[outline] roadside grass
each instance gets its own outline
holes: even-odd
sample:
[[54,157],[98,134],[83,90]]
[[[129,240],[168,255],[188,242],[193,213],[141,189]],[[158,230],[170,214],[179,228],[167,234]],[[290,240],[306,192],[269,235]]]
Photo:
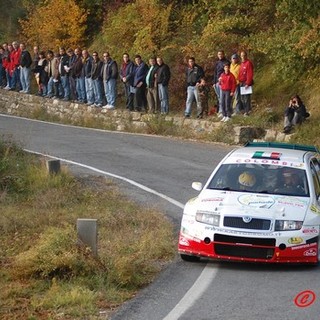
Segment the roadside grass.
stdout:
[[[132,296],[141,288],[152,281],[156,275],[174,256],[176,246],[171,223],[154,207],[140,207],[125,197],[112,182],[103,177],[93,177],[75,178],[63,166],[61,174],[48,175],[44,160],[25,153],[11,142],[5,142],[0,139],[0,243],[0,319],[99,319],[99,312],[106,314]],[[78,242],[75,225],[77,218],[93,218],[98,220],[98,257],[93,256],[89,248]]]

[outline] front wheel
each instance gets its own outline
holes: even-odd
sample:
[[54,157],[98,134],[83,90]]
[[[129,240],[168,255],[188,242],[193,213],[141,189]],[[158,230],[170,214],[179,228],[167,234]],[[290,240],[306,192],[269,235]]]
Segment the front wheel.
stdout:
[[188,262],[196,262],[200,261],[200,257],[196,256],[181,254],[180,255],[181,259]]

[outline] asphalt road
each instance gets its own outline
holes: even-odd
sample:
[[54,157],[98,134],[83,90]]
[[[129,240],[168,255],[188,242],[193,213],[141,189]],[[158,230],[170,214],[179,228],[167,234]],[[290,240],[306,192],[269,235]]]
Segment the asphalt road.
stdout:
[[[21,143],[26,149],[68,160],[71,170],[78,174],[111,174],[116,176],[115,180],[127,195],[147,206],[155,206],[163,210],[173,223],[177,233],[182,212],[182,206],[190,198],[198,193],[190,188],[193,181],[205,182],[214,167],[231,148],[226,146],[150,136],[136,135],[65,126],[0,115],[0,134],[12,137]],[[319,267],[259,265],[203,261],[198,263],[183,262],[178,258],[166,268],[152,284],[142,291],[132,300],[126,303],[112,315],[112,320],[219,320],[251,320],[270,319],[274,320],[301,319],[320,320],[320,294]]]

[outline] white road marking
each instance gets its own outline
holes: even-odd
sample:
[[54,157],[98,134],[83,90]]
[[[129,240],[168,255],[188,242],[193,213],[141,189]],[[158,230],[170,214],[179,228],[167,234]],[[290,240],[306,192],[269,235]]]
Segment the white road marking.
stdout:
[[122,180],[139,188],[145,191],[158,196],[163,199],[175,205],[180,208],[184,208],[183,204],[165,195],[145,186],[139,183],[127,178],[101,170],[91,166],[83,164],[73,161],[45,154],[26,149],[23,149],[27,152],[39,155],[64,162],[88,169],[101,174],[108,175],[108,176]]
[[207,264],[198,278],[184,296],[178,303],[171,311],[163,320],[177,320],[190,308],[191,308],[194,303],[196,303],[197,299],[200,299],[202,295],[207,289],[215,277],[219,269],[215,266]]

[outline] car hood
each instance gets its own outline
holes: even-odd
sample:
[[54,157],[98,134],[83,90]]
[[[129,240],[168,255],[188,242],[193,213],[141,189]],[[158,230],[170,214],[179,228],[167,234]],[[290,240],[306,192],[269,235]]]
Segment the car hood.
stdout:
[[207,189],[202,191],[196,200],[196,204],[197,210],[201,210],[215,212],[222,215],[235,216],[249,215],[252,217],[260,217],[272,219],[295,220],[301,221],[304,220],[309,204],[309,198],[303,197],[298,197],[279,195],[271,195],[251,193],[245,192],[246,193],[229,191],[211,190]]

